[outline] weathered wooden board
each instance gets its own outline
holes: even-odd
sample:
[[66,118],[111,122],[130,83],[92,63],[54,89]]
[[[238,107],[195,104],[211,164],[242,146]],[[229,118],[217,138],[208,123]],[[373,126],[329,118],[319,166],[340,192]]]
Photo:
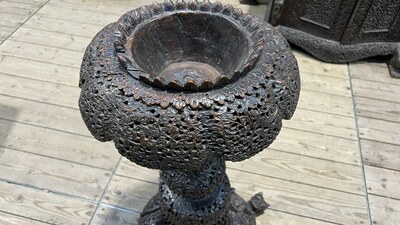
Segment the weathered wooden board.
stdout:
[[20,26],[28,19],[29,15],[25,15],[15,14],[8,12],[0,12],[0,26],[5,26],[14,27],[16,28]]
[[374,141],[362,139],[360,140],[364,163],[368,165],[385,168],[392,169],[400,171],[400,165],[399,161],[400,157],[400,145],[395,145]]
[[400,145],[400,123],[391,122],[382,120],[378,120],[369,118],[362,117],[358,117],[358,121],[359,131],[360,137],[365,139],[378,141],[387,143],[392,144]]
[[47,156],[52,157],[101,168],[112,171],[115,168],[120,156],[112,143],[101,143],[93,138],[86,137],[43,128],[9,121],[1,120],[0,118],[0,145],[5,147]]
[[49,223],[45,223],[29,219],[21,217],[16,216],[11,214],[0,212],[0,224],[5,225],[46,225]]
[[0,25],[0,43],[1,43],[13,33],[16,28],[14,27],[4,26]]
[[400,81],[399,79],[395,79],[390,76],[388,68],[386,63],[382,62],[381,63],[373,62],[360,61],[358,62],[351,63],[350,62],[349,67],[350,74],[352,78],[357,79],[372,81],[376,83],[376,85],[379,85],[379,83],[383,83],[400,85]]
[[9,13],[27,16],[32,14],[39,8],[38,5],[32,4],[21,3],[12,1],[1,1],[0,4],[0,13]]
[[0,179],[34,186],[43,189],[72,195],[94,200],[100,200],[100,197],[110,178],[111,173],[108,171],[61,160],[46,157],[4,148],[0,147]]
[[297,107],[298,108],[306,109],[321,112],[325,112],[325,113],[341,115],[349,117],[354,117],[354,113],[353,104],[351,97],[347,97],[343,96],[335,95],[319,92],[311,91],[306,89],[302,89],[300,95],[299,101]]
[[[350,83],[348,79],[339,78],[327,76],[321,76],[320,74],[316,74],[305,72],[300,72],[301,82],[301,90],[310,90],[330,94],[351,97]],[[318,94],[316,93],[314,98],[319,98]]]
[[385,120],[400,123],[400,103],[384,101],[380,100],[370,99],[372,98],[355,97],[356,108],[357,116],[367,117],[369,118]]
[[363,80],[359,79],[352,79],[352,86],[354,95],[357,96],[379,100],[386,101],[388,101],[400,103],[400,98],[397,97],[400,95],[400,90],[396,84],[390,83],[378,83],[374,81]]
[[368,193],[399,199],[400,201],[400,172],[392,170],[376,167],[368,166],[364,166],[365,173],[368,190]]
[[20,215],[27,218],[31,218],[37,220],[52,224],[63,225],[67,225],[88,224],[95,210],[95,204],[75,198],[49,193],[48,192],[12,184],[0,181],[0,207],[3,212]]
[[[89,136],[87,137],[92,137],[81,117],[80,111],[76,109],[66,108],[48,104],[31,101],[17,98],[0,95],[0,118],[22,122],[42,127],[46,127],[59,130]],[[16,110],[19,114],[14,114]]]
[[[228,167],[232,169],[236,169],[279,179],[283,179],[304,184],[308,184],[324,188],[326,188],[363,195],[364,194],[363,185],[363,177],[361,168],[358,166],[344,164],[303,156],[271,150],[267,150],[251,158],[240,163],[227,163]],[[261,170],[258,168],[264,168]]]
[[159,184],[154,183],[145,181],[114,175],[111,182],[108,187],[101,202],[125,208],[134,211],[141,211],[149,200],[157,193]]
[[[75,51],[44,46],[22,42],[8,40],[1,45],[0,46],[0,55],[11,56],[19,57],[20,58],[33,60],[41,62],[47,62],[60,65],[73,67],[76,68],[80,68],[81,60],[82,62],[83,53]],[[43,40],[43,42],[47,42],[49,40]]]
[[125,210],[102,204],[100,204],[95,215],[94,216],[90,224],[91,225],[119,225],[136,224],[139,217],[139,214]]
[[400,220],[400,201],[388,198],[381,197],[373,195],[369,195],[369,200],[371,212],[371,216],[372,224],[375,225],[398,225]]
[[40,81],[29,79],[6,75],[0,73],[1,85],[0,94],[13,96],[40,102],[62,106],[78,109],[78,101],[80,93],[80,89],[73,87],[58,84],[42,82]]
[[301,130],[291,129],[287,127],[284,127],[276,139],[269,148],[282,151],[313,157],[324,159],[351,164],[360,165],[360,156],[358,146],[358,141],[344,138],[340,138],[317,133],[309,132]]
[[0,55],[0,73],[33,79],[49,82],[78,87],[79,73],[79,69],[66,66],[56,65],[50,63],[44,62],[33,61],[28,59],[23,59],[10,56],[4,56]]
[[288,121],[287,120],[283,121],[284,127],[294,128],[295,129],[308,131],[322,134],[327,135],[355,140],[357,139],[357,134],[355,130],[355,120],[354,118],[337,115],[324,113],[298,108],[295,113],[292,119]]
[[[10,37],[10,40],[24,42],[46,46],[54,47],[58,48],[83,52],[91,41],[91,38],[73,35],[71,34],[65,34],[56,32],[41,30],[34,29],[26,27],[22,27]],[[50,42],[46,40],[51,40]]]
[[323,76],[328,76],[338,78],[342,78],[347,79],[349,78],[348,73],[348,69],[346,64],[333,64],[322,62],[314,58],[306,53],[295,50],[294,53],[295,56],[299,65],[299,70],[301,75],[303,72],[317,74]]

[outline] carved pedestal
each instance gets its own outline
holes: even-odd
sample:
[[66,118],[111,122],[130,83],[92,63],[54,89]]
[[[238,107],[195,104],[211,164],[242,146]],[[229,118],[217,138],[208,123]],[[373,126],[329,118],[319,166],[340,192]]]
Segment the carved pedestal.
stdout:
[[231,187],[225,171],[225,161],[241,161],[253,156],[270,145],[279,133],[282,119],[290,119],[295,110],[299,95],[300,84],[297,64],[285,39],[271,26],[230,6],[215,3],[191,1],[179,1],[175,3],[168,1],[163,4],[145,6],[126,13],[115,23],[110,24],[98,33],[86,50],[81,69],[80,86],[82,90],[79,102],[82,117],[94,137],[101,141],[113,141],[120,154],[139,165],[162,171],[159,191],[144,208],[139,221],[139,225],[255,225],[257,216],[268,206],[259,193],[248,202],[240,198]]

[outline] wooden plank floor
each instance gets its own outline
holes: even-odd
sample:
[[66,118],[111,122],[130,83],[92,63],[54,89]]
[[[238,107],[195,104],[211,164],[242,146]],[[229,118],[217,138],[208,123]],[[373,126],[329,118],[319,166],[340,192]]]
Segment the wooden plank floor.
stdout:
[[[84,224],[100,225],[135,224],[143,205],[157,192],[158,172],[140,167],[121,157],[111,143],[100,143],[91,136],[82,121],[77,103],[80,92],[78,85],[79,69],[84,50],[94,35],[105,25],[116,20],[126,11],[152,1],[141,0],[0,0],[0,219],[0,225],[65,224],[77,225]],[[269,149],[246,161],[238,163],[228,163],[228,172],[232,184],[243,197],[248,198],[261,191],[271,206],[258,220],[258,225],[327,225],[331,224],[354,225],[397,225],[400,220],[400,112],[400,81],[390,78],[385,64],[360,62],[347,65],[327,64],[314,59],[296,49],[295,54],[299,64],[302,82],[302,90],[298,107],[293,119],[285,122],[280,135]],[[264,16],[266,5],[254,6],[240,5],[238,0],[222,0],[255,15]]]

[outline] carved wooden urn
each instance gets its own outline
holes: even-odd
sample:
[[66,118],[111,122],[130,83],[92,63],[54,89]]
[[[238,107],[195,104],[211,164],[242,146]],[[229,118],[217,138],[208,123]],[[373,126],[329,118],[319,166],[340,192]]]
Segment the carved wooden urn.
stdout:
[[255,217],[268,206],[259,193],[247,202],[235,193],[225,172],[225,161],[240,161],[250,158],[270,145],[279,133],[283,119],[290,119],[295,110],[299,95],[300,86],[298,66],[286,40],[270,25],[229,5],[204,1],[167,1],[162,4],[144,6],[124,14],[118,21],[107,26],[96,35],[86,50],[82,64],[80,76],[81,95],[79,101],[82,117],[94,137],[101,141],[113,141],[120,154],[137,164],[148,168],[161,170],[159,191],[149,202],[142,212],[138,225],[256,225]]

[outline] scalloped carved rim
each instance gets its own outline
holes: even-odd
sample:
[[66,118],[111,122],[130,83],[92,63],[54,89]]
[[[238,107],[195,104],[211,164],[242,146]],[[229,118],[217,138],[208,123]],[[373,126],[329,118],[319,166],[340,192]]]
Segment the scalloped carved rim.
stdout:
[[[114,45],[120,63],[132,77],[140,81],[156,88],[174,91],[204,91],[220,87],[237,80],[248,73],[256,64],[265,45],[264,32],[262,22],[256,17],[246,14],[230,5],[223,5],[219,2],[211,3],[208,1],[192,1],[186,2],[183,0],[178,0],[177,2],[167,1],[138,8],[123,15],[117,23],[117,29],[114,33],[115,38]],[[164,17],[181,13],[192,13],[201,14],[205,16],[211,15],[223,18],[239,28],[249,40],[249,49],[247,57],[229,72],[219,71],[219,74],[214,74],[213,79],[200,78],[196,79],[184,79],[185,75],[180,74],[174,77],[177,79],[166,79],[158,74],[151,73],[138,63],[133,54],[131,48],[133,42],[132,37],[137,29],[146,25],[146,23],[160,19]]]

